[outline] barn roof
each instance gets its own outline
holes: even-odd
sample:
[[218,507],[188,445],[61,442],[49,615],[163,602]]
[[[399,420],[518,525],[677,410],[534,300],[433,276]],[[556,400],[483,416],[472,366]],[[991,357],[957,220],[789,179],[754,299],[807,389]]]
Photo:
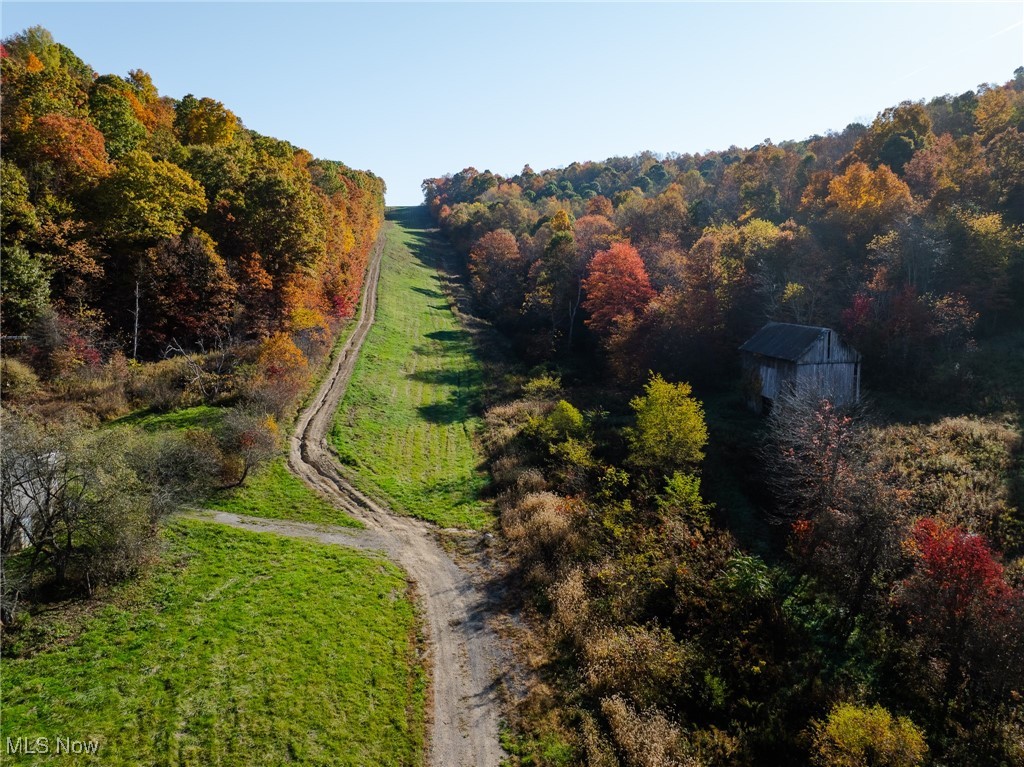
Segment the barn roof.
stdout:
[[784,323],[783,323],[770,322],[766,325],[740,347],[741,351],[759,354],[764,356],[797,362],[803,355],[823,334],[828,332],[828,328]]

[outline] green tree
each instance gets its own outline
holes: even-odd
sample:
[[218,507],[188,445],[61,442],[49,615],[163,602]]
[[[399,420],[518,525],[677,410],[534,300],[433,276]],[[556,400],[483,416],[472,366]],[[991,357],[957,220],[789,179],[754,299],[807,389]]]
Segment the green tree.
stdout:
[[130,85],[114,75],[106,75],[96,80],[89,97],[89,106],[92,119],[104,137],[107,152],[111,158],[116,159],[130,152],[140,145],[147,135],[146,128],[138,118],[132,104],[132,89]]
[[210,98],[198,99],[189,93],[175,107],[174,127],[182,143],[188,145],[202,144],[214,146],[225,146],[231,143],[238,128],[238,118],[220,102]]
[[154,242],[160,239],[178,236],[188,223],[190,215],[206,211],[206,200],[201,186],[184,170],[169,162],[155,160],[144,152],[136,150],[124,156],[117,164],[113,173],[101,183],[97,196],[108,234],[121,242]]
[[636,425],[627,432],[631,459],[636,465],[662,471],[666,473],[679,469],[691,468],[703,460],[708,434],[701,403],[691,396],[693,388],[685,382],[675,384],[666,381],[659,375],[654,375],[645,386],[645,394],[634,398],[630,404],[636,415]]
[[855,155],[875,168],[880,164],[888,165],[896,174],[902,174],[905,164],[913,157],[914,153],[922,148],[932,139],[931,120],[922,104],[908,101],[887,109],[880,113],[864,135],[857,143],[854,149]]
[[0,220],[2,220],[2,234],[3,242],[9,244],[20,242],[28,235],[35,233],[40,228],[35,209],[29,199],[29,190],[24,176],[15,164],[5,159],[0,159]]
[[46,307],[49,296],[49,275],[40,260],[32,255],[21,244],[13,243],[3,248],[3,267],[0,271],[0,316],[3,322],[4,332],[9,334],[22,332]]

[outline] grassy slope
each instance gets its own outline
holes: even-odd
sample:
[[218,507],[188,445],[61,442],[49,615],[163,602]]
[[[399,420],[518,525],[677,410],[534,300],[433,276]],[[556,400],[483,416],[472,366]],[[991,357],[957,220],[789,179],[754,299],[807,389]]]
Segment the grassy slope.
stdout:
[[320,497],[289,471],[284,457],[279,457],[250,476],[243,487],[222,492],[204,505],[210,508],[243,515],[357,527],[363,527],[361,523]]
[[[67,736],[101,740],[99,757],[61,757],[61,764],[148,765],[408,765],[422,762],[424,675],[414,656],[415,617],[401,572],[381,560],[341,548],[240,531],[185,520],[172,525],[166,533],[170,548],[169,561],[154,575],[119,592],[108,607],[75,623],[55,614],[37,617],[31,632],[53,645],[29,657],[3,659],[3,737]],[[16,758],[16,764],[48,764],[53,755]]]
[[478,469],[480,461],[472,441],[479,422],[473,411],[482,384],[481,369],[473,355],[470,335],[460,327],[441,288],[437,268],[441,245],[437,235],[427,231],[429,223],[422,209],[400,209],[392,214],[383,264],[376,321],[367,338],[344,399],[337,413],[331,439],[344,463],[359,470],[351,473],[353,481],[369,492],[387,499],[395,509],[448,526],[482,527],[490,517],[476,495],[486,480]]
[[225,408],[208,405],[201,405],[193,407],[165,412],[157,412],[150,410],[136,411],[110,422],[109,426],[118,426],[122,425],[133,426],[152,432],[176,429],[204,428],[216,431],[221,425],[225,412]]

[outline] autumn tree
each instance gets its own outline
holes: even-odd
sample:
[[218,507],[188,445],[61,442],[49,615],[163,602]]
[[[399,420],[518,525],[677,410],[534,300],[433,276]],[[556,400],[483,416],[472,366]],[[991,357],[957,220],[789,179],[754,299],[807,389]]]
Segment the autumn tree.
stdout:
[[511,324],[517,318],[522,305],[525,287],[525,265],[520,255],[518,244],[514,235],[506,229],[498,229],[484,235],[470,251],[469,264],[474,291],[483,304],[499,322]]
[[968,711],[980,701],[985,701],[993,713],[998,712],[1024,681],[1024,644],[1019,630],[1024,626],[1024,594],[1007,583],[1004,569],[985,540],[980,536],[933,518],[922,518],[915,525],[904,545],[913,562],[913,572],[898,586],[898,604],[904,608],[912,632],[925,638],[924,652],[939,663],[922,663],[922,676],[938,676],[929,693],[935,697],[931,702],[943,717],[948,716],[953,700],[959,700],[961,709]]
[[646,385],[644,394],[633,398],[630,403],[636,418],[636,424],[628,432],[631,459],[636,465],[667,473],[676,469],[692,469],[703,460],[708,435],[702,404],[692,396],[692,387],[686,383],[670,383],[658,375],[653,375]]
[[825,720],[812,723],[812,763],[821,767],[918,767],[924,763],[928,750],[924,736],[920,729],[907,717],[895,717],[886,709],[878,705],[864,706],[851,703],[841,703],[832,708]]
[[897,106],[882,111],[854,147],[854,154],[874,168],[884,164],[897,174],[902,174],[904,167],[917,151],[923,148],[932,138],[931,121],[922,103],[904,102]]
[[57,114],[47,114],[35,121],[27,140],[37,154],[40,164],[35,173],[36,180],[58,193],[79,192],[92,188],[111,172],[103,135],[85,120]]
[[616,243],[607,250],[597,252],[589,266],[587,278],[582,282],[586,297],[583,306],[589,314],[587,325],[602,335],[607,333],[620,317],[640,315],[654,294],[645,266],[636,249],[627,243]]
[[[146,324],[146,335],[152,344],[159,346],[175,341],[181,344],[208,343],[226,335],[232,317],[237,286],[229,274],[224,260],[217,254],[213,240],[203,230],[193,229],[162,240],[145,252],[142,271],[144,275],[143,296],[150,319]],[[203,307],[201,312],[196,312],[196,307]]]
[[103,181],[97,193],[107,232],[115,239],[126,242],[145,243],[180,235],[192,215],[206,211],[206,202],[202,188],[187,172],[170,162],[155,160],[144,152],[138,150],[126,154],[116,165],[113,173]]
[[188,93],[175,107],[174,126],[182,143],[188,145],[201,144],[213,146],[225,146],[230,144],[238,128],[238,119],[233,113],[226,109],[221,102],[206,97],[199,99]]
[[865,163],[857,162],[850,165],[843,174],[829,181],[826,202],[832,209],[832,217],[853,237],[866,238],[882,231],[908,212],[912,202],[909,187],[884,164],[873,171]]

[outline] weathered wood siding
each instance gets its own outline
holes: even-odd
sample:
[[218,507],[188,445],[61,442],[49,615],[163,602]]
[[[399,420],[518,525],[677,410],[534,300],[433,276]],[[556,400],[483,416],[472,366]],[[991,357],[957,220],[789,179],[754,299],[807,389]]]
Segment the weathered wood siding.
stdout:
[[829,399],[838,405],[844,406],[856,403],[860,396],[860,354],[842,341],[834,331],[827,330],[795,362],[754,353],[744,353],[743,360],[746,399],[751,408],[760,412],[765,410],[765,405],[776,400],[782,390],[789,387],[812,392],[817,396]]

